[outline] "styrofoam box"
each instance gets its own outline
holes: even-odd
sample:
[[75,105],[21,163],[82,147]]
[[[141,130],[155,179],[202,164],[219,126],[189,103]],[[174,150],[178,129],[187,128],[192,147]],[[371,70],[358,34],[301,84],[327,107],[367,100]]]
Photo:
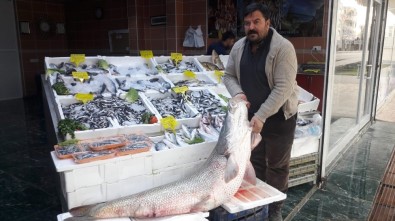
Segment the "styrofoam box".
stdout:
[[231,96],[229,92],[226,87],[222,84],[218,84],[217,87],[215,87],[209,88],[213,91],[218,95],[221,94],[225,96],[226,97],[231,98]]
[[[121,197],[127,196],[140,192],[150,189],[154,187],[153,182],[153,176],[151,173],[150,175],[146,175],[136,176],[125,179],[123,179],[113,183],[107,183],[106,186],[106,201],[117,199]],[[130,167],[130,171],[131,170],[135,169],[132,167]]]
[[[185,214],[179,215],[171,216],[155,218],[146,218],[142,219],[134,218],[118,218],[100,219],[100,221],[187,221],[185,220],[192,221],[207,221],[206,217],[210,216],[208,212],[204,213],[202,211],[198,213]],[[57,221],[62,221],[66,219],[67,218],[71,217],[71,214],[67,212],[68,213],[59,214],[57,217]]]
[[[116,119],[110,119],[112,126],[107,128],[93,129],[81,131],[75,131],[75,139],[89,139],[103,137],[113,136],[117,135],[134,133],[139,132],[150,134],[151,133],[159,133],[161,129],[160,123],[150,124],[139,124],[127,126],[121,126]],[[60,97],[55,100],[57,104],[56,106],[58,119],[66,119],[63,113],[62,106],[67,106],[71,104],[79,102],[73,97]],[[148,110],[154,114],[159,120],[160,116],[154,108],[147,101],[140,97],[143,103]],[[66,135],[66,139],[71,139],[70,135]],[[122,98],[122,96],[119,97]]]
[[[208,85],[203,87],[215,87],[217,84],[211,77],[204,73],[196,73],[196,79],[203,81],[205,81]],[[181,81],[190,79],[190,78],[186,76],[182,73],[176,73],[174,74],[168,75],[166,76],[172,83],[174,86],[177,82]]]
[[[195,59],[195,56],[183,56],[182,62],[183,61],[185,61],[194,63],[197,67],[199,71],[197,72],[203,72],[204,70],[203,66]],[[161,56],[157,57],[154,57],[153,61],[155,66],[161,64],[166,63],[170,60],[170,56]],[[174,73],[166,73],[169,74],[176,74]],[[179,71],[178,73],[180,73]]]
[[228,64],[229,55],[219,55],[220,58],[226,70],[227,62]]
[[319,99],[304,89],[302,87],[298,86],[298,92],[299,90],[298,98],[299,100],[305,102],[298,105],[298,111],[299,113],[313,111],[317,110],[318,107],[320,102],[320,99]]
[[280,201],[286,199],[286,194],[285,194],[274,188],[262,181],[257,178],[257,182],[255,186],[244,181],[243,182],[239,190],[228,202],[223,204],[222,207],[231,213],[236,213],[242,211],[269,204],[273,202]]
[[152,152],[149,151],[137,154],[121,156],[99,161],[94,161],[89,163],[77,164],[71,159],[58,159],[54,151],[52,151],[51,156],[55,166],[56,171],[60,173],[61,185],[65,192],[72,192],[82,188],[107,183],[115,182],[137,176],[152,174]]
[[[125,76],[117,76],[113,77],[114,81],[117,82],[117,80],[122,81],[126,80],[129,82],[135,82],[139,80],[149,80],[154,78],[158,78],[159,80],[159,82],[164,82],[164,81],[169,83],[171,87],[174,87],[174,84],[165,76],[161,74],[157,74],[159,75],[149,76],[133,76],[129,77]],[[144,92],[159,92],[157,91],[152,89],[148,89]],[[121,93],[127,93],[119,89],[118,90],[123,92]]]
[[73,192],[65,192],[63,189],[63,193],[67,203],[67,206],[69,209],[80,206],[93,204],[102,202],[106,201],[106,193],[107,195],[106,188],[106,184],[99,184],[101,185],[97,185],[88,187],[80,188],[76,190]]
[[[107,63],[115,65],[117,68],[118,72],[120,72],[122,77],[122,73],[126,73],[129,67],[130,68],[135,68],[141,66],[146,66],[150,69],[154,69],[155,68],[155,64],[153,58],[149,59],[146,59],[139,56],[126,56],[122,57],[114,56],[101,56],[99,57],[107,61]],[[147,74],[145,73],[141,73],[139,74],[135,74],[131,76],[144,76]]]
[[[199,63],[202,62],[206,62],[213,63],[212,60],[212,56],[210,55],[200,55],[202,56],[197,56],[196,55],[195,60],[196,58]],[[201,64],[200,64],[206,72],[207,71],[211,71],[212,70],[208,70]],[[221,63],[222,61],[220,57]],[[225,66],[224,67],[225,69]]]
[[[62,62],[66,62],[64,63],[70,62],[70,57],[45,57],[44,60],[45,64],[45,68],[50,68],[49,64],[53,63],[57,65],[61,63]],[[97,64],[97,63],[100,58],[101,57],[95,56],[86,56],[85,59],[84,64],[91,65]]]
[[[172,94],[171,92],[163,93],[159,93],[155,92],[155,93],[146,92],[144,93],[139,93],[141,98],[145,100],[146,104],[149,105],[156,115],[160,116],[159,119],[163,118],[162,117],[159,112],[153,104],[152,104],[151,100],[160,98],[160,99],[172,96]],[[197,116],[195,117],[185,118],[181,119],[177,119],[177,120],[180,124],[189,122],[190,121],[196,121],[200,120],[200,116],[197,110],[190,105],[186,103],[185,106],[190,116]]]
[[321,138],[314,136],[307,136],[309,137],[304,137],[296,139],[294,139],[293,145],[291,151],[291,158],[299,157],[307,154],[314,153],[318,152],[319,146],[319,139]]
[[163,185],[180,180],[193,173],[200,169],[200,168],[206,161],[207,160],[202,160],[196,162],[188,163],[167,168],[163,169],[153,170],[153,183],[154,187],[157,187]]
[[[194,144],[182,147],[177,146],[170,143],[169,144],[172,148],[167,150],[157,151],[152,152],[152,167],[154,171],[167,168],[172,167],[182,166],[189,163],[197,162],[202,160],[206,160],[208,158],[215,147],[217,140],[209,140],[211,141],[206,141],[202,143]],[[176,129],[180,129],[183,123],[186,127],[194,128],[199,127],[199,121],[186,121],[178,125]]]

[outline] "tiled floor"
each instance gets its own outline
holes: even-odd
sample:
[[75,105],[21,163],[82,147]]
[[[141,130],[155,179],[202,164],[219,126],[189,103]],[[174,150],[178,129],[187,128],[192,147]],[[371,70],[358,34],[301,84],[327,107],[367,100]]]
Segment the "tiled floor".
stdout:
[[[43,112],[41,99],[36,98],[0,101],[0,221],[15,221],[56,220],[56,216],[62,212],[59,197],[59,178],[54,168],[49,153],[52,148],[47,142],[46,137],[45,121]],[[317,190],[293,220],[364,220],[368,215],[376,189],[378,185],[395,142],[395,123],[376,122],[357,144],[352,146],[348,152],[329,176],[327,184],[324,189]],[[288,197],[283,210],[284,218],[312,188],[314,184],[310,183],[291,188],[288,193]]]

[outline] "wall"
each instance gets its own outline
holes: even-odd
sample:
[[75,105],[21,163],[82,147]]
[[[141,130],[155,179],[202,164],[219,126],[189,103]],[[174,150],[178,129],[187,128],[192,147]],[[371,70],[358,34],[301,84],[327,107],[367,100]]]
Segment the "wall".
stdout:
[[[55,31],[55,27],[56,23],[65,23],[64,8],[63,3],[35,0],[37,1],[27,0],[16,0],[16,5],[17,25],[18,27],[19,21],[27,21],[30,25],[30,34],[19,34],[20,38],[20,49],[23,78],[24,96],[32,96],[37,94],[40,89],[39,80],[38,82],[39,75],[44,73],[44,56],[66,56],[68,53],[67,47],[68,49],[67,39],[65,34],[57,34]],[[51,28],[49,33],[44,33],[39,30],[39,22],[44,19],[50,23]]]
[[0,84],[0,100],[5,100],[19,98],[23,97],[19,54],[18,47],[17,34],[15,22],[14,6],[13,1],[0,1],[0,28],[2,32],[0,35],[0,68],[1,70],[0,75],[1,79]]
[[[65,10],[67,29],[67,34],[70,53],[83,53],[88,56],[93,55],[128,54],[127,49],[123,52],[111,53],[110,50],[108,32],[112,30],[128,29],[127,4],[127,0],[108,1],[110,0],[87,0],[83,1],[75,0],[65,1]],[[97,8],[101,8],[103,12],[103,16],[99,19],[95,17],[95,11]]]

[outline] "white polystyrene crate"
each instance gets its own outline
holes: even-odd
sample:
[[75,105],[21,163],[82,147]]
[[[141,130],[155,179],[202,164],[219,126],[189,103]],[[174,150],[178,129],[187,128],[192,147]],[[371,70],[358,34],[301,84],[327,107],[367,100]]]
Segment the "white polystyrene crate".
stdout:
[[[196,73],[196,79],[197,79],[201,81],[205,81],[207,84],[208,85],[202,87],[215,87],[217,84],[213,79],[204,73]],[[192,79],[182,74],[184,73],[177,73],[175,74],[167,75],[166,77],[171,81],[174,86],[178,86],[175,84],[180,81]]]
[[218,141],[208,141],[210,142],[205,142],[197,144],[194,144],[182,147],[175,147],[175,144],[171,149],[159,151],[156,151],[152,153],[153,166],[153,170],[157,170],[181,165],[188,163],[191,163],[203,160],[205,160],[209,157],[217,142]]
[[291,151],[291,158],[299,157],[304,155],[318,152],[319,146],[319,139],[321,138],[314,136],[308,136],[306,137],[305,137],[294,139],[293,145]]
[[[127,93],[127,92],[120,89],[119,90],[119,86],[118,81],[123,82],[121,81],[127,80],[125,81],[135,82],[139,80],[150,80],[156,78],[158,78],[160,82],[166,82],[170,84],[170,87],[174,87],[174,84],[165,76],[161,74],[153,76],[129,76],[131,77],[125,76],[114,76],[113,79],[116,83],[117,87],[117,89],[123,93]],[[147,90],[143,92],[153,92],[151,93],[160,92],[152,89],[147,89]]]
[[66,201],[69,209],[80,206],[88,205],[98,203],[105,202],[107,197],[106,196],[106,184],[102,184],[94,186],[93,186],[77,189],[76,191],[72,192],[67,192],[65,196]]
[[[99,57],[107,61],[107,63],[114,65],[117,67],[117,71],[122,75],[126,75],[126,73],[129,73],[127,69],[139,67],[143,68],[141,70],[145,69],[144,68],[152,69],[156,68],[154,63],[153,58],[149,59],[146,59],[139,56],[101,56]],[[130,74],[133,76],[145,76],[147,73],[140,72],[138,73]],[[116,75],[114,72],[111,74]]]
[[180,180],[193,173],[197,171],[200,167],[202,165],[206,162],[206,160],[203,160],[195,162],[181,164],[177,166],[161,169],[153,170],[153,186],[155,187],[163,185]]
[[[211,94],[217,99],[221,102],[220,103],[223,107],[227,107],[227,102],[225,102],[222,98],[221,99],[218,95],[214,90],[211,89],[213,88],[190,88],[189,91],[201,91],[206,90]],[[193,103],[190,103],[190,104],[193,108],[197,110],[197,109]],[[203,114],[202,112],[201,114]]]
[[[70,213],[68,211],[67,213],[63,213],[58,215],[57,217],[57,221],[63,221],[68,218],[72,217]],[[100,221],[130,221],[133,219],[129,218],[125,217],[126,218],[114,218],[100,219]]]
[[103,184],[105,181],[105,169],[104,164],[102,165],[95,165],[88,167],[65,171],[61,173],[61,177],[62,185],[64,188],[65,192],[73,192],[79,189],[93,186]]
[[226,97],[231,98],[231,96],[229,92],[226,87],[222,84],[220,84],[216,87],[209,88],[213,91],[218,95],[222,94],[222,95]]
[[262,181],[257,178],[257,182],[255,186],[244,181],[236,194],[227,202],[221,206],[230,213],[235,213],[246,210],[251,209],[256,207],[271,204],[269,203],[280,201],[286,199],[286,195],[273,187]]
[[138,176],[145,175],[152,175],[152,156],[151,152],[147,152],[147,154],[138,154],[126,155],[129,157],[117,157],[118,160],[104,163],[105,183],[112,183]]
[[[160,116],[159,120],[163,117],[152,103],[151,100],[160,98],[160,99],[172,96],[172,94],[171,92],[163,93],[151,93],[147,92],[145,93],[140,93],[141,98],[145,100],[150,107],[155,111],[155,114]],[[190,121],[194,121],[192,122],[198,121],[200,120],[200,116],[196,109],[195,109],[190,105],[186,103],[185,106],[187,111],[191,117],[187,118],[177,119],[177,120],[180,124],[182,123],[186,123]]]
[[[203,72],[204,70],[200,63],[196,60],[194,56],[183,56],[183,57],[182,61],[193,62],[197,67],[199,71],[197,72]],[[154,60],[154,65],[157,66],[157,65],[165,63],[169,61],[171,57],[169,56],[160,56],[158,57],[154,57],[153,62]],[[166,73],[169,74],[176,74],[174,73]],[[183,73],[181,72],[176,72],[179,73]]]
[[[204,67],[205,66],[200,63],[203,62],[208,62],[214,64],[212,60],[212,56],[210,55],[199,55],[201,56],[196,56],[195,59],[197,59],[197,60],[203,68],[203,70],[207,72],[208,71],[213,71],[211,70],[210,70]],[[222,60],[221,61],[222,63]],[[225,69],[225,66],[224,67]]]
[[312,111],[316,111],[319,105],[320,101],[320,99],[319,99],[304,89],[302,87],[298,86],[298,92],[299,90],[298,98],[302,103],[301,102],[298,106],[298,111],[299,113]]
[[[44,60],[46,69],[50,68],[50,64],[52,63],[57,65],[61,63],[62,62],[66,62],[64,63],[70,62],[70,57],[45,57]],[[99,59],[97,56],[86,56],[84,61],[83,64],[92,65],[97,64],[97,63]]]
[[[120,180],[116,182],[106,184],[107,200],[106,198],[107,201],[117,199],[121,197],[127,196],[143,191],[153,188],[153,175],[151,174],[149,175],[143,175],[131,177],[126,179]],[[129,168],[132,169],[134,168]]]
[[220,58],[223,64],[225,69],[226,69],[227,63],[228,63],[229,55],[219,55]]

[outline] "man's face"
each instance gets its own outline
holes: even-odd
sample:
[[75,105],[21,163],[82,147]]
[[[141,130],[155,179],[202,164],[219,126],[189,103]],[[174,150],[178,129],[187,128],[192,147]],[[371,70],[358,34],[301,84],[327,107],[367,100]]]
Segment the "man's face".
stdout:
[[254,42],[252,43],[257,43],[259,42],[267,36],[269,30],[270,24],[270,19],[266,20],[263,16],[262,14],[258,9],[250,14],[245,17],[244,18],[244,27],[246,35],[249,41]]

